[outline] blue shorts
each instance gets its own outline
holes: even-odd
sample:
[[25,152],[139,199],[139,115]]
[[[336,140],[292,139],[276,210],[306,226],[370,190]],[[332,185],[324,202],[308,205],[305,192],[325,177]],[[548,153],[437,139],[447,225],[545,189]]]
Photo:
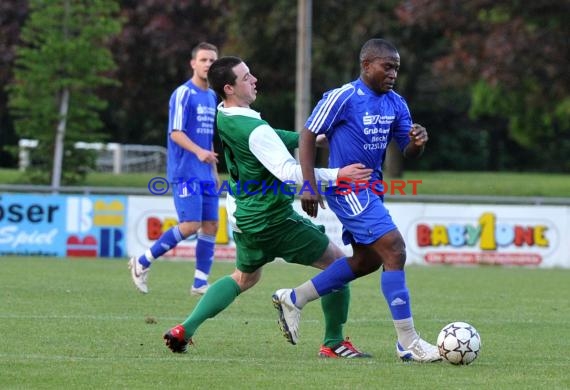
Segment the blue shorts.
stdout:
[[334,212],[342,224],[343,228],[342,238],[345,245],[354,243],[367,245],[372,243],[390,231],[397,229],[388,211],[384,206],[382,197],[369,189],[361,189],[358,194],[352,192],[345,194],[338,194],[334,193],[326,195],[328,207]]
[[219,217],[219,198],[220,197],[202,194],[198,190],[194,193],[182,193],[180,184],[172,183],[172,191],[174,198],[174,203],[178,218],[178,222],[191,222],[214,221],[218,221]]

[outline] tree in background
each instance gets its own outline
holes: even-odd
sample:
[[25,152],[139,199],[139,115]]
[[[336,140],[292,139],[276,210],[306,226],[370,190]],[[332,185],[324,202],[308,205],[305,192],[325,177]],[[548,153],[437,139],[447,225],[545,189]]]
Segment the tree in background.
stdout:
[[[237,53],[247,61],[259,79],[257,86],[261,93],[255,103],[255,109],[260,110],[264,118],[282,128],[294,130],[294,120],[297,1],[277,0],[269,2],[263,0],[231,1],[232,18],[228,20],[228,34],[230,38],[224,47],[227,51]],[[383,37],[398,43],[400,36],[393,9],[398,4],[397,0],[374,2],[366,0],[351,0],[319,1],[313,0],[312,43],[311,102],[315,103],[321,98],[323,93],[331,88],[337,87],[358,77],[360,69],[358,59],[360,47],[368,39],[374,37]],[[319,165],[326,165],[327,155],[326,150],[321,150],[318,155]],[[401,169],[401,161],[396,158],[397,169]]]
[[103,126],[98,113],[106,107],[106,102],[97,96],[97,90],[102,86],[117,83],[107,74],[116,67],[107,46],[109,39],[120,31],[121,25],[118,16],[119,5],[113,0],[61,0],[53,1],[31,0],[29,4],[29,16],[21,31],[22,45],[18,47],[13,80],[9,88],[9,105],[14,119],[16,132],[19,137],[38,140],[38,146],[30,153],[34,166],[28,174],[32,183],[48,183],[57,166],[58,140],[61,141],[63,161],[63,184],[80,183],[89,168],[94,168],[94,155],[86,151],[74,149],[74,144],[79,141],[92,142],[101,140],[103,135],[97,131]]
[[[433,1],[423,0],[405,0],[398,10],[401,21],[407,26],[415,26],[425,30],[438,30],[446,40],[447,47],[434,62],[434,72],[455,89],[466,88],[471,89],[471,103],[469,109],[470,117],[484,125],[490,159],[496,158],[505,152],[505,143],[508,137],[523,147],[534,150],[530,158],[517,160],[517,166],[531,169],[537,166],[558,171],[570,171],[570,161],[567,157],[570,153],[570,79],[568,75],[570,25],[567,20],[570,12],[569,1],[549,0],[538,0],[531,2],[523,2],[515,0],[472,0],[468,1],[448,0]],[[549,162],[544,160],[543,155],[549,155]],[[496,161],[497,166],[492,168],[500,168],[500,161]]]
[[[13,64],[17,45],[21,27],[28,14],[28,0],[14,0],[9,2],[6,1],[0,2],[0,86],[7,86],[12,78]],[[18,141],[14,133],[12,119],[9,112],[7,104],[8,100],[7,90],[4,88],[0,88],[0,166],[9,166],[15,163],[15,159],[12,153],[8,149]]]
[[296,43],[297,1],[279,0],[272,1],[256,0],[246,1],[230,0],[231,16],[227,21],[228,27],[228,38],[223,48],[224,54],[236,55],[244,59],[252,69],[252,73],[258,78],[257,88],[260,93],[255,103],[255,109],[261,112],[262,117],[280,128],[294,130],[296,55]]
[[170,95],[175,88],[191,76],[189,64],[192,48],[202,40],[217,45],[221,50],[226,37],[225,17],[229,17],[227,7],[227,0],[200,1],[196,0],[120,0],[121,15],[125,21],[122,31],[113,40],[111,48],[118,67],[117,77],[121,84],[121,89],[106,90],[104,95],[110,104],[103,117],[106,127],[114,142],[166,145],[166,130],[168,119],[168,104]]
[[[396,90],[408,100],[414,120],[425,125],[430,133],[429,145],[422,160],[404,162],[406,169],[473,170],[537,170],[557,172],[570,170],[569,106],[567,73],[569,24],[562,21],[568,13],[568,1],[540,0],[531,3],[512,0],[390,0],[379,2],[364,0],[313,0],[312,98],[315,103],[325,90],[351,80],[358,75],[357,52],[365,38],[383,37],[396,44],[403,59]],[[266,119],[280,127],[292,129],[294,125],[295,63],[296,47],[296,2],[288,0],[209,0],[118,0],[124,27],[110,45],[117,67],[116,77],[123,87],[96,89],[97,96],[111,102],[101,115],[106,135],[114,142],[164,145],[169,95],[189,74],[187,63],[191,47],[200,41],[209,41],[219,46],[222,55],[243,56],[260,77],[259,89],[262,93],[255,106]],[[20,29],[28,11],[27,0],[0,1],[0,84],[5,85],[13,78],[13,53]],[[17,142],[12,127],[13,116],[8,115],[5,96],[0,91],[0,166],[15,163],[2,157],[1,147]],[[398,154],[389,154],[399,165]],[[62,0],[51,1],[62,8]],[[49,126],[55,131],[57,120]]]

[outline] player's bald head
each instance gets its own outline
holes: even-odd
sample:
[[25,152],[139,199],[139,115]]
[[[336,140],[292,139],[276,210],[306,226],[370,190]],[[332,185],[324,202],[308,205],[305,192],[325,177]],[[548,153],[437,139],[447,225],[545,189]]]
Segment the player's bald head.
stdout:
[[360,52],[359,59],[361,63],[366,60],[370,61],[375,58],[388,56],[392,54],[398,55],[398,52],[394,45],[383,39],[375,38],[367,41],[362,47]]

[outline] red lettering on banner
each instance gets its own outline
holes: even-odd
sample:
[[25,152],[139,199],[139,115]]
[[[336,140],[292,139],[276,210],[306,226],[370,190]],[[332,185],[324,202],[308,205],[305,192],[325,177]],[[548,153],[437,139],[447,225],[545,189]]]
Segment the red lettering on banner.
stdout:
[[530,227],[525,228],[521,226],[515,226],[514,230],[515,236],[514,241],[514,245],[519,247],[526,243],[529,247],[534,245],[534,228]]
[[74,235],[72,235],[67,238],[66,244],[67,244],[66,252],[66,256],[73,257],[97,257],[97,250],[98,246],[97,239],[93,236],[87,236],[82,239]]
[[424,224],[418,224],[416,229],[417,243],[419,247],[423,247],[430,246],[431,244],[431,230],[429,226]]
[[149,217],[147,220],[147,238],[150,240],[155,240],[159,239],[162,234],[162,223],[160,219],[155,217]]

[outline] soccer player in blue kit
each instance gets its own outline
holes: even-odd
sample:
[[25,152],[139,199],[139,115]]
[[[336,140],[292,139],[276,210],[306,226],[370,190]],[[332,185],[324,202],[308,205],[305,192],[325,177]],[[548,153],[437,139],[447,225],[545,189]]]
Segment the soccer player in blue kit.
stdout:
[[[273,301],[277,297],[281,305],[282,315],[280,319],[282,327],[298,333],[300,310],[304,304],[338,289],[353,280],[376,271],[381,267],[380,287],[389,307],[397,334],[396,353],[404,361],[432,362],[441,360],[437,347],[423,340],[416,331],[412,317],[409,292],[406,285],[404,266],[406,259],[405,243],[383,202],[382,173],[381,169],[388,143],[394,138],[406,158],[417,158],[422,154],[428,138],[427,130],[423,126],[412,123],[410,112],[404,99],[393,90],[400,65],[400,57],[396,48],[390,43],[381,39],[371,39],[364,44],[360,52],[360,63],[361,71],[359,79],[325,93],[312,112],[301,135],[299,153],[304,179],[313,189],[317,188],[314,174],[315,148],[315,137],[320,134],[325,134],[329,142],[329,168],[341,167],[351,163],[361,163],[374,171],[365,186],[360,183],[348,182],[325,194],[328,205],[343,224],[343,242],[353,247],[353,257],[341,258],[303,285],[294,289],[281,289],[274,294]],[[316,217],[319,205],[324,208],[324,203],[318,191],[304,191],[301,199],[303,210],[312,217]]]
[[213,263],[215,240],[218,227],[218,197],[215,191],[201,191],[214,183],[220,184],[216,164],[218,160],[213,148],[214,128],[217,100],[215,92],[208,87],[207,74],[212,63],[217,59],[218,51],[217,46],[203,42],[193,48],[190,65],[193,70],[192,78],[180,86],[172,93],[169,104],[169,118],[167,142],[168,155],[167,160],[167,177],[172,186],[174,202],[178,217],[178,224],[162,234],[160,238],[141,256],[130,258],[129,263],[132,279],[137,289],[144,293],[148,292],[147,278],[151,263],[174,247],[181,241],[198,232],[196,248],[196,263],[194,281],[190,291],[194,295],[203,295],[208,287],[208,277]]

